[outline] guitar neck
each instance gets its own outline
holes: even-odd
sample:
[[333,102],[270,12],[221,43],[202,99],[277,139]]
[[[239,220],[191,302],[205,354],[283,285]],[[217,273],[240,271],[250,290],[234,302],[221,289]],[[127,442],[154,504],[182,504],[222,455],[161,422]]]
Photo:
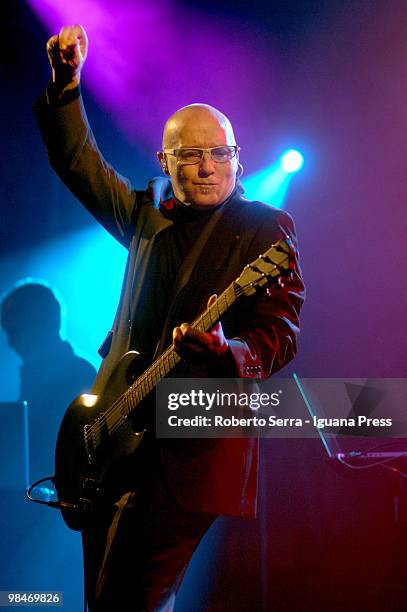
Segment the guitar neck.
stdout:
[[[258,288],[267,286],[270,282],[279,282],[282,274],[289,274],[295,264],[292,255],[294,251],[290,239],[287,237],[280,240],[250,264],[246,265],[238,279],[232,282],[220,296],[214,304],[192,322],[192,327],[202,332],[206,332],[213,327],[241,295],[253,295]],[[103,439],[101,430],[110,434],[117,430],[127,419],[131,414],[152,391],[160,380],[166,377],[175,367],[181,359],[171,344],[150,366],[108,410],[97,418],[93,424],[89,426],[87,434],[96,448]]]
[[[159,381],[167,376],[175,367],[181,359],[171,344],[164,352],[161,356],[156,359],[134,383],[129,388],[120,399],[120,403],[123,404],[124,411],[119,412],[125,420],[133,411],[151,392],[156,386]],[[232,282],[212,306],[206,309],[204,313],[197,317],[192,323],[192,327],[202,332],[207,332],[215,325],[234,303],[239,296],[236,283]]]

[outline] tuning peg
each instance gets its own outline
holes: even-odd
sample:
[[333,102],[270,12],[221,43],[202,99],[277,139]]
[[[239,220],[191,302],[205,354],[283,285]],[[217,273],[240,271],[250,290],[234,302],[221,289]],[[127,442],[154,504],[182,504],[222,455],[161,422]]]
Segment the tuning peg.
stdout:
[[266,292],[267,297],[272,297],[273,288],[275,290],[282,290],[285,286],[284,279],[283,281],[282,277],[278,277],[278,279],[274,279],[275,283],[275,284],[270,287],[267,287]]

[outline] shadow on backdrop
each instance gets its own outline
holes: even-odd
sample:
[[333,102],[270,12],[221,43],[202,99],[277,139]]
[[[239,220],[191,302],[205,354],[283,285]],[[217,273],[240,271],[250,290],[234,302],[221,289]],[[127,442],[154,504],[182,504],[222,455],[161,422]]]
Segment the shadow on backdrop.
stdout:
[[[3,444],[0,453],[24,448],[19,456],[28,458],[28,473],[22,478],[23,470],[16,470],[14,483],[12,474],[8,474],[7,482],[0,482],[1,498],[0,531],[3,544],[3,553],[0,563],[0,588],[8,590],[55,590],[64,592],[64,604],[66,610],[80,610],[82,605],[81,582],[81,549],[79,536],[67,530],[58,512],[46,507],[32,504],[25,499],[26,478],[30,483],[54,473],[54,452],[56,439],[62,417],[67,407],[74,397],[90,389],[96,372],[86,360],[76,355],[70,343],[61,338],[64,310],[56,292],[45,283],[29,279],[18,283],[3,297],[1,305],[1,325],[7,337],[9,346],[21,356],[19,400],[27,403],[26,432],[23,419],[14,440],[10,440],[10,445]],[[11,423],[15,421],[11,404],[2,404],[2,429],[11,431]],[[2,462],[7,461],[7,457],[1,457]],[[16,411],[20,405],[14,403]]]

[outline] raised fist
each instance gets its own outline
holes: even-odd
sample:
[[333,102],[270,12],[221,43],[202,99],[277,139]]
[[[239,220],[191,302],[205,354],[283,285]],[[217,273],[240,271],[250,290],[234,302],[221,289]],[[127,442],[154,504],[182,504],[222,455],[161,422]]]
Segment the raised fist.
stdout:
[[51,37],[47,43],[47,52],[52,68],[52,76],[53,82],[59,85],[64,89],[74,87],[78,85],[80,81],[80,74],[87,55],[88,45],[88,40],[87,35],[83,27],[79,25],[64,26],[58,34]]

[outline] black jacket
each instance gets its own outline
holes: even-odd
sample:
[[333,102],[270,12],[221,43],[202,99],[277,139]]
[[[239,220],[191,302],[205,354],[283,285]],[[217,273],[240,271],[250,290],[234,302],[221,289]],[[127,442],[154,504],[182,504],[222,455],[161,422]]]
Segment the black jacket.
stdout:
[[[146,190],[136,193],[128,180],[117,174],[101,155],[87,121],[81,98],[57,108],[49,107],[45,95],[36,105],[36,114],[52,166],[64,182],[104,227],[129,250],[125,276],[116,317],[104,349],[105,356],[95,382],[94,393],[101,393],[114,366],[125,352],[138,348],[138,344],[148,346],[149,338],[143,338],[143,329],[137,326],[141,307],[140,292],[152,253],[157,247],[157,236],[171,226],[172,221],[162,214],[162,206],[168,192],[167,179],[159,179],[151,182]],[[209,296],[214,293],[220,294],[240,273],[243,267],[280,239],[289,236],[296,246],[296,239],[293,221],[287,213],[259,202],[249,202],[238,191],[222,206],[213,230],[195,258],[196,262],[176,289],[161,340],[161,348],[171,341],[172,328],[181,322],[193,320],[205,307]],[[216,513],[251,516],[255,513],[257,485],[257,443],[255,439],[213,440],[158,442],[162,463],[169,485],[179,502],[193,509]],[[235,372],[227,373],[241,377],[267,378],[295,356],[299,323],[298,316],[305,292],[299,268],[296,261],[291,281],[286,282],[284,288],[243,300],[221,321],[232,352]],[[191,368],[189,376],[197,376],[196,369]],[[203,367],[198,375],[209,374]]]

